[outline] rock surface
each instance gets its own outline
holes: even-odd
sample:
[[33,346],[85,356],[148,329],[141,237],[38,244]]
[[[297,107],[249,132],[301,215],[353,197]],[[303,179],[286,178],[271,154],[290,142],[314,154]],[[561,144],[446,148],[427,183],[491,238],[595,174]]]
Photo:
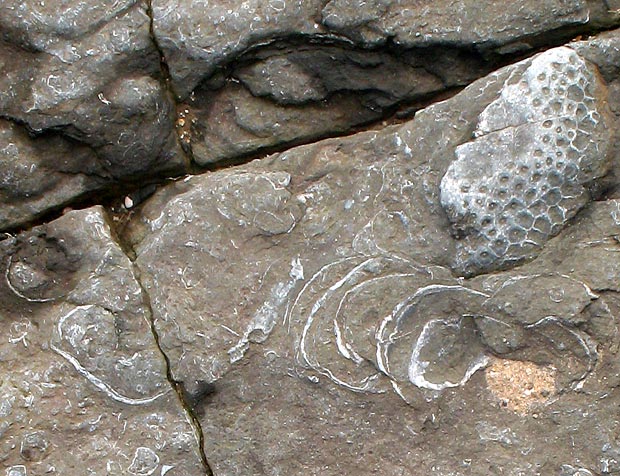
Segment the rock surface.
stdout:
[[[60,208],[85,193],[100,190],[106,185],[131,178],[183,171],[185,164],[175,133],[176,110],[161,80],[158,52],[150,36],[150,20],[143,5],[138,1],[26,2],[8,0],[0,5],[0,30],[3,34],[0,44],[0,117],[12,122],[10,133],[18,138],[8,137],[3,148],[3,191],[11,195],[27,195],[21,204],[2,196],[0,216],[0,229],[11,228],[29,221],[51,209]],[[67,155],[67,142],[87,156],[80,160]],[[36,186],[25,187],[19,175],[32,167],[29,174]],[[37,154],[29,154],[25,149],[37,149]],[[50,175],[56,179],[50,184]]]
[[[0,230],[21,228],[78,200],[87,200],[103,191],[112,195],[135,186],[135,179],[155,181],[216,163],[235,161],[281,147],[355,131],[358,127],[385,118],[401,107],[411,112],[433,98],[465,85],[496,68],[501,63],[546,44],[563,42],[578,33],[620,24],[620,19],[609,2],[555,1],[498,6],[491,2],[409,2],[396,8],[388,2],[285,2],[281,0],[218,3],[199,0],[156,0],[25,2],[10,0],[0,5],[0,64],[4,74],[0,79],[0,117],[10,122],[24,147],[45,150],[34,158],[8,150],[2,188],[7,195],[26,197],[17,205],[6,196],[0,197]],[[57,157],[64,152],[61,143],[50,149],[49,139],[90,149],[88,160],[68,165]],[[19,177],[34,164],[31,174],[42,186],[23,185]],[[462,14],[451,14],[456,7]]]
[[59,219],[2,242],[2,275],[0,309],[4,337],[0,346],[0,386],[2,422],[0,426],[0,459],[8,474],[154,474],[170,470],[183,475],[200,474],[203,470],[195,429],[167,375],[166,362],[150,329],[149,311],[131,262],[113,238],[105,213],[99,206],[87,210],[71,212]]
[[277,44],[245,55],[239,67],[232,70],[227,85],[213,93],[208,86],[200,86],[194,90],[186,110],[192,121],[187,136],[195,161],[201,165],[249,154],[283,144],[299,142],[347,131],[352,127],[378,120],[401,104],[415,104],[443,91],[469,83],[489,69],[489,62],[484,62],[481,56],[472,52],[437,48],[387,52],[357,50],[342,42],[331,45],[315,45],[297,42]]
[[[308,141],[342,132],[378,119],[403,104],[416,108],[430,95],[465,85],[496,67],[504,55],[522,54],[538,46],[538,36],[553,29],[558,42],[579,30],[579,25],[606,25],[618,20],[605,6],[580,2],[523,2],[505,7],[492,2],[413,2],[399,3],[397,8],[388,2],[287,2],[280,0],[265,2],[250,1],[216,4],[194,0],[168,2],[153,0],[153,32],[170,68],[172,88],[182,102],[182,140],[196,162],[201,165],[257,153],[278,146]],[[453,15],[455,8],[462,14]]]
[[[367,473],[406,474],[421,469],[438,474],[486,474],[497,472],[536,474],[545,468],[556,473],[580,461],[593,470],[604,464],[607,444],[603,435],[575,458],[573,450],[547,452],[548,424],[556,422],[555,442],[570,442],[569,420],[587,434],[602,424],[573,414],[585,405],[601,413],[613,387],[596,369],[615,363],[602,347],[612,345],[589,326],[614,327],[615,296],[607,294],[618,278],[613,237],[619,233],[616,201],[591,202],[596,182],[618,157],[614,131],[617,120],[609,109],[606,87],[595,66],[564,46],[508,67],[478,81],[453,98],[423,110],[405,125],[300,147],[236,169],[186,179],[156,196],[132,223],[130,235],[153,310],[162,349],[170,359],[172,376],[198,397],[203,384],[215,385],[215,393],[198,405],[208,454],[217,474],[304,472],[320,466],[323,474],[354,474],[362,454]],[[475,195],[488,205],[507,183],[500,175],[511,170],[508,163],[493,169],[492,163],[522,154],[520,175],[536,197],[514,208],[504,204],[491,219],[492,226],[514,223],[525,210],[533,215],[531,228],[542,237],[470,265],[462,257],[472,240],[489,240],[474,226],[461,225],[468,212],[453,213],[452,181],[476,180],[487,186]],[[563,214],[555,226],[542,229],[538,219],[553,212],[548,206],[540,212],[538,202],[556,189]],[[569,241],[573,257],[562,267],[547,262],[545,251]],[[451,442],[450,454],[437,454],[436,447],[451,434],[478,436]],[[503,382],[527,381],[530,387],[506,394]],[[564,80],[587,90],[573,103]],[[585,255],[585,243],[600,243],[597,261]],[[494,444],[504,448],[502,458],[489,460],[485,452]],[[573,242],[594,221],[599,227],[593,236]],[[569,226],[567,221],[585,207],[581,220]],[[486,273],[532,261],[498,275]],[[278,428],[294,439],[281,442]],[[556,252],[553,259],[560,260],[566,253]],[[479,277],[464,281],[463,274]],[[519,197],[518,187],[508,195]],[[519,138],[514,146],[507,136]]]
[[243,52],[278,39],[299,36],[318,42],[345,38],[351,42],[365,47],[380,45],[390,42],[403,47],[423,47],[450,44],[456,47],[475,48],[489,52],[514,48],[527,50],[536,44],[535,37],[551,31],[589,23],[606,24],[614,22],[614,15],[603,2],[588,2],[581,0],[539,2],[531,1],[502,5],[492,2],[458,1],[407,1],[396,4],[382,0],[362,2],[348,0],[292,2],[277,0],[262,2],[256,0],[227,2],[223,4],[198,0],[152,0],[154,32],[168,61],[175,87],[181,96],[189,94],[203,78],[208,77]]
[[596,71],[588,67],[584,59],[568,48],[558,48],[544,53],[534,59],[521,74],[510,74],[498,98],[491,102],[480,115],[474,140],[461,145],[454,151],[458,159],[452,163],[441,184],[441,200],[453,224],[466,238],[460,247],[457,267],[465,273],[488,271],[511,262],[519,262],[540,248],[549,237],[557,234],[590,199],[586,185],[608,172],[612,120],[603,83],[598,80]]
[[[0,226],[0,272],[0,471],[8,476],[50,474],[131,475],[434,474],[441,475],[603,475],[620,473],[618,434],[620,271],[620,29],[566,43],[569,38],[620,24],[620,6],[611,1],[485,2],[323,2],[167,0],[96,2],[3,2],[0,10]],[[373,127],[344,137],[320,138],[353,132],[366,123]],[[280,152],[249,162],[249,158],[276,150]]]

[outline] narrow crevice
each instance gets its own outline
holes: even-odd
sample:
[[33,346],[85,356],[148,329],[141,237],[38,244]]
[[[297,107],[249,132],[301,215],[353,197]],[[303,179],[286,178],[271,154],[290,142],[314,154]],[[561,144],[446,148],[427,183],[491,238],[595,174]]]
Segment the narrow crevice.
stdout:
[[179,401],[191,424],[195,433],[200,459],[205,472],[205,476],[212,476],[214,475],[204,450],[205,439],[200,422],[192,407],[187,401],[181,384],[174,379],[172,373],[170,360],[161,345],[158,332],[155,327],[154,317],[148,292],[143,285],[139,276],[139,271],[134,262],[134,275],[141,289],[143,302],[149,317],[149,322],[152,334],[157,347],[164,359],[166,367],[166,376],[168,381],[175,392]]
[[[295,147],[313,144],[321,140],[344,138],[368,131],[380,131],[390,126],[404,123],[413,119],[417,112],[431,105],[451,98],[484,75],[496,70],[526,59],[555,47],[570,44],[571,39],[584,39],[605,31],[613,30],[620,25],[614,23],[606,26],[576,25],[561,28],[548,32],[544,35],[534,35],[524,39],[532,42],[532,47],[526,51],[518,51],[508,54],[489,53],[485,59],[487,68],[481,75],[465,84],[446,88],[415,99],[401,101],[386,109],[381,116],[368,122],[349,127],[346,131],[336,131],[298,139],[271,146],[262,147],[250,152],[203,165],[199,165],[192,154],[191,143],[180,140],[182,146],[191,159],[191,166],[188,170],[189,175],[199,175],[239,166],[279,153],[284,153]],[[235,67],[254,61],[264,47],[269,48],[278,43],[295,45],[324,44],[328,46],[340,45],[359,52],[386,52],[396,55],[411,50],[390,42],[367,49],[356,48],[349,40],[336,37],[308,43],[311,39],[304,35],[294,34],[288,36],[275,38],[267,44],[254,45],[235,56],[219,69],[220,73],[229,76]]]
[[150,37],[160,57],[161,75],[170,101],[176,106],[177,118],[175,129],[177,142],[185,155],[188,174],[198,175],[248,163],[276,153],[283,153],[292,148],[331,138],[342,138],[366,131],[379,131],[390,125],[401,123],[412,119],[417,111],[437,102],[445,100],[456,94],[476,80],[493,71],[531,57],[546,50],[566,44],[576,37],[580,39],[590,37],[599,33],[617,28],[620,24],[611,23],[605,25],[581,24],[562,27],[539,34],[519,38],[519,42],[531,43],[528,49],[501,54],[497,52],[497,48],[483,47],[479,48],[440,43],[424,47],[410,47],[397,44],[390,37],[383,43],[368,47],[360,47],[350,39],[334,32],[322,37],[297,33],[275,37],[256,45],[251,45],[218,65],[208,78],[203,78],[202,83],[207,83],[214,78],[226,78],[225,81],[232,79],[232,73],[236,68],[256,61],[264,50],[277,46],[281,48],[286,45],[298,48],[308,47],[335,46],[361,53],[386,53],[395,57],[417,50],[445,49],[447,51],[460,51],[479,57],[483,63],[480,75],[459,86],[454,86],[414,99],[400,101],[387,108],[379,117],[368,122],[351,126],[343,131],[336,131],[298,139],[262,148],[204,165],[199,165],[192,151],[191,132],[181,124],[189,124],[189,119],[185,118],[186,108],[191,108],[191,101],[182,99],[175,89],[173,80],[164,50],[160,44],[155,31],[152,0],[147,0],[147,14],[150,19]]
[[177,180],[177,177],[140,177],[133,180],[129,178],[103,185],[99,188],[82,193],[65,202],[61,203],[49,208],[45,211],[19,223],[13,226],[2,229],[0,233],[14,235],[27,231],[33,228],[50,222],[61,217],[68,211],[85,209],[99,205],[108,208],[118,209],[123,203],[126,197],[134,195],[143,195],[142,190],[152,190]]
[[[146,0],[146,13],[149,18],[149,34],[152,42],[158,54],[161,74],[165,89],[176,98],[176,94],[174,88],[171,78],[169,67],[163,50],[159,42],[155,33],[154,20],[154,13],[152,4],[152,0]],[[176,99],[172,101],[176,104]]]
[[197,448],[202,465],[205,472],[205,476],[213,476],[214,474],[209,463],[206,455],[204,449],[205,440],[201,425],[194,411],[191,406],[187,401],[180,383],[174,380],[171,370],[171,364],[169,358],[162,348],[159,340],[159,336],[155,327],[152,310],[150,306],[148,294],[142,285],[139,278],[136,276],[142,290],[143,297],[149,318],[150,327],[157,347],[165,361],[167,379],[171,386],[174,390],[181,405],[189,420],[194,431],[197,443]]
[[139,285],[142,292],[142,299],[149,321],[155,344],[161,353],[166,363],[166,377],[171,386],[174,390],[181,405],[191,424],[195,434],[198,447],[198,452],[206,476],[213,476],[213,471],[204,450],[205,442],[204,434],[197,416],[193,409],[186,399],[184,390],[180,383],[176,381],[172,375],[170,360],[162,348],[157,331],[150,298],[148,292],[143,285],[139,274],[139,270],[133,261],[134,275]]
[[[445,89],[439,93],[430,94],[415,101],[402,102],[389,109],[383,117],[377,120],[350,128],[344,132],[333,132],[261,148],[248,153],[200,166],[193,158],[190,147],[184,147],[188,164],[186,173],[175,176],[127,177],[104,183],[98,188],[83,193],[66,202],[56,205],[28,220],[11,227],[0,230],[0,232],[14,235],[54,220],[61,217],[67,209],[74,210],[84,209],[99,205],[121,213],[130,211],[125,205],[126,197],[144,196],[147,189],[150,195],[158,188],[162,187],[191,175],[200,175],[220,171],[225,169],[244,165],[277,153],[284,153],[295,147],[312,144],[322,140],[344,138],[368,131],[380,131],[389,126],[403,123],[412,119],[416,112],[436,102],[445,100],[457,94],[467,86]],[[132,207],[138,205],[144,198],[138,200],[132,199]]]
[[106,212],[106,221],[112,233],[112,237],[116,243],[123,251],[131,263],[134,277],[140,288],[143,306],[148,320],[155,344],[164,359],[167,380],[174,391],[180,404],[188,419],[194,431],[198,447],[198,452],[204,471],[204,476],[215,476],[209,463],[204,449],[205,443],[204,434],[199,420],[192,406],[188,401],[186,395],[180,382],[176,381],[173,376],[171,363],[169,358],[162,347],[159,334],[156,328],[152,302],[148,291],[141,278],[141,271],[135,261],[136,254],[132,247],[122,239],[116,228],[115,223]]
[[[232,167],[241,166],[277,153],[284,153],[295,147],[311,144],[327,139],[344,138],[366,131],[380,131],[390,126],[403,123],[412,119],[419,110],[455,95],[477,79],[473,79],[466,84],[446,89],[414,100],[402,101],[389,108],[378,118],[366,123],[351,127],[344,131],[336,131],[266,147],[233,157],[204,165],[199,165],[193,156],[190,141],[184,141],[179,129],[175,123],[175,134],[177,143],[182,151],[186,165],[186,171],[175,176],[127,177],[111,182],[102,184],[97,189],[86,192],[68,201],[51,208],[31,219],[0,231],[12,235],[51,221],[61,216],[66,208],[82,209],[97,205],[126,212],[123,207],[125,197],[133,195],[142,196],[145,189],[153,190],[190,175],[198,175],[218,171]],[[150,20],[149,28],[151,40],[159,55],[161,72],[160,79],[171,104],[175,107],[179,118],[186,105],[177,101],[169,68],[162,48],[154,32],[154,18],[152,0],[146,0],[146,13]],[[554,32],[549,33],[546,44],[539,36],[537,47],[528,51],[487,58],[488,64],[492,66],[491,71],[512,64],[546,50],[566,43],[568,30],[562,30],[561,34]],[[570,31],[575,35],[589,36],[616,28],[617,24],[605,28],[581,27]],[[392,45],[383,45],[383,51],[402,52],[403,48]],[[248,61],[242,54],[229,64],[239,61]],[[13,118],[7,118],[21,125],[28,125]],[[299,35],[295,35],[294,40],[299,42]],[[367,51],[380,51],[376,48]]]
[[[450,88],[415,100],[400,103],[391,108],[389,112],[379,119],[353,126],[343,132],[332,132],[290,141],[275,145],[262,147],[250,152],[203,165],[194,164],[188,175],[200,175],[219,171],[248,164],[255,161],[259,161],[271,155],[285,153],[296,147],[311,145],[320,141],[332,139],[345,139],[364,132],[379,132],[391,126],[402,124],[413,119],[417,112],[435,103],[451,98],[463,90],[466,86]],[[176,180],[184,178],[180,177]]]
[[[155,27],[154,12],[152,4],[152,0],[146,0],[146,13],[149,18],[149,35],[154,47],[158,54],[161,78],[162,84],[167,97],[171,104],[173,104],[177,119],[184,105],[177,100],[178,96],[175,90],[171,75],[169,66],[163,49],[160,44],[155,31]],[[177,127],[178,123],[178,119],[174,124],[175,136],[178,145],[183,152],[186,165],[186,170],[190,171],[195,163],[191,148],[191,144],[186,143],[181,136]]]

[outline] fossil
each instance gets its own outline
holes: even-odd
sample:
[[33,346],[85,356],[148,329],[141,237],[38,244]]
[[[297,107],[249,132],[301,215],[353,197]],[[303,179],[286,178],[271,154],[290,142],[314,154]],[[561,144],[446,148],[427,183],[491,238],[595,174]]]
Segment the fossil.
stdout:
[[456,148],[456,158],[441,181],[441,202],[457,234],[461,239],[454,267],[461,274],[472,275],[499,269],[535,256],[549,238],[557,234],[565,225],[590,199],[588,184],[604,175],[609,167],[610,121],[605,88],[594,67],[569,48],[561,47],[544,52],[533,59],[524,70],[515,70],[505,83],[498,98],[489,104],[480,115],[474,139]]
[[[295,299],[285,319],[297,337],[295,347],[298,364],[309,371],[306,376],[314,382],[323,377],[348,390],[363,393],[385,393],[391,388],[407,402],[413,401],[420,390],[439,391],[466,383],[476,371],[487,366],[492,356],[523,359],[525,350],[535,348],[539,365],[551,365],[563,369],[558,380],[562,385],[578,388],[593,369],[598,357],[595,343],[583,332],[574,326],[576,316],[597,297],[585,284],[558,274],[517,276],[506,279],[488,292],[481,292],[453,278],[446,268],[423,266],[395,256],[345,257],[324,266],[308,280]],[[518,300],[524,289],[536,285],[539,292],[530,295],[528,306],[521,306],[516,317],[511,303]]]

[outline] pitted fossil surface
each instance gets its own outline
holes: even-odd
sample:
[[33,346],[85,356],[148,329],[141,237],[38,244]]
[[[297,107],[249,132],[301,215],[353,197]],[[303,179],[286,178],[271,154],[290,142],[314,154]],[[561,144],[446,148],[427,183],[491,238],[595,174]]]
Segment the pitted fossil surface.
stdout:
[[570,48],[562,47],[545,52],[526,62],[505,81],[498,98],[489,104],[480,115],[473,140],[455,148],[456,159],[441,181],[441,201],[460,239],[458,254],[454,266],[461,274],[472,275],[505,267],[535,256],[550,237],[557,235],[565,225],[590,199],[588,185],[608,171],[610,165],[611,127],[612,121],[606,97],[606,88],[593,65],[588,63]]

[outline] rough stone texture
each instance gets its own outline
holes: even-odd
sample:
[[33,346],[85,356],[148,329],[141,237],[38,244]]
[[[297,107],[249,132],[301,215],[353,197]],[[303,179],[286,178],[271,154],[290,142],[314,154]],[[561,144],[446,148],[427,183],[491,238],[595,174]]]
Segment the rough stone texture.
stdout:
[[0,120],[0,202],[3,206],[0,210],[0,229],[4,229],[36,217],[53,206],[58,206],[68,203],[76,197],[102,184],[104,180],[99,174],[102,172],[95,155],[91,149],[55,135],[33,140],[22,127],[5,120]]
[[528,42],[542,31],[548,31],[571,25],[603,20],[608,12],[600,10],[600,17],[596,2],[586,2],[581,0],[536,2],[532,1],[504,3],[489,1],[476,2],[465,0],[422,1],[408,0],[397,4],[381,0],[362,2],[351,0],[333,0],[328,2],[321,12],[324,25],[345,36],[371,44],[383,42],[388,38],[398,44],[414,45],[431,42],[460,44],[469,43],[485,49],[527,48]]
[[[0,228],[26,228],[0,237],[0,472],[12,476],[51,474],[211,475],[271,474],[366,475],[603,475],[620,473],[618,434],[620,247],[620,32],[611,31],[522,59],[538,46],[550,47],[620,20],[614,1],[479,2],[322,2],[169,0],[97,2],[4,2],[0,7]],[[107,211],[99,206],[68,212],[53,221],[45,214],[81,199],[101,203],[101,190],[118,195]],[[154,195],[151,180],[188,169],[214,171],[163,184]],[[394,123],[346,137],[315,141],[390,116]],[[236,167],[224,167],[253,155],[306,141],[315,142]],[[503,239],[520,245],[503,248],[495,241]],[[509,65],[475,81],[501,63]],[[47,223],[30,227],[37,216]]]
[[[429,99],[463,86],[496,68],[499,63],[542,45],[569,39],[571,35],[620,23],[620,18],[608,2],[567,0],[499,5],[494,2],[400,2],[397,8],[389,2],[286,2],[282,0],[222,2],[195,0],[150,0],[37,2],[9,0],[0,4],[0,117],[22,129],[20,141],[43,151],[36,160],[41,187],[23,186],[18,177],[34,163],[32,158],[14,154],[5,170],[3,188],[15,195],[28,196],[27,205],[0,201],[0,229],[18,229],[54,212],[71,202],[135,187],[135,179],[156,181],[167,175],[178,176],[194,168],[232,162],[287,146],[345,133],[385,117],[402,107],[411,112],[424,106]],[[49,136],[90,147],[91,155],[83,167],[73,166],[69,177],[66,164],[58,158],[64,149],[50,150]],[[55,176],[52,186],[47,174]]]
[[[160,80],[159,56],[149,33],[150,21],[141,2],[131,1],[41,2],[5,1],[0,6],[0,70],[0,116],[14,123],[10,127],[19,137],[16,142],[8,141],[9,148],[38,148],[35,157],[9,150],[10,160],[4,161],[3,188],[20,195],[29,194],[28,209],[20,203],[19,218],[12,210],[13,202],[2,200],[0,210],[0,228],[14,227],[35,218],[38,214],[60,206],[84,192],[103,188],[104,184],[138,176],[178,172],[184,168],[184,159],[177,144],[174,126],[176,112]],[[69,157],[70,165],[64,159],[67,141],[87,145],[92,150],[84,163]],[[39,187],[24,187],[18,177],[34,163],[37,170],[31,175],[46,184]],[[47,174],[56,176],[52,186]],[[70,198],[66,192],[75,190]]]
[[609,167],[612,121],[604,85],[597,79],[597,73],[570,48],[557,48],[537,56],[523,72],[513,75],[507,79],[500,96],[481,112],[474,140],[456,148],[457,159],[450,167],[441,184],[441,201],[454,225],[465,237],[457,258],[457,267],[464,273],[470,274],[490,270],[523,260],[537,251],[549,237],[558,233],[564,226],[589,200],[588,190],[583,186],[606,174]]
[[209,77],[232,60],[250,48],[284,37],[299,35],[323,34],[323,30],[313,17],[320,11],[321,2],[317,0],[288,2],[281,0],[272,0],[264,2],[257,0],[227,2],[223,3],[197,0],[152,0],[154,33],[169,65],[175,89],[181,97],[186,97],[205,78]]
[[[620,58],[620,30],[613,30],[596,36],[588,41],[583,41],[571,43],[571,47],[577,51],[581,56],[598,65],[599,71],[607,83],[609,107],[616,119],[616,130],[620,114],[620,80],[618,76],[620,72],[619,62]],[[604,186],[608,191],[608,195],[616,198],[620,198],[618,183],[620,185],[620,154],[616,151],[620,150],[620,137],[616,134],[614,146],[615,153],[613,165],[607,177],[604,181]]]
[[[616,324],[617,240],[620,229],[616,200],[593,202],[585,192],[572,216],[585,206],[574,225],[563,221],[527,257],[532,261],[502,273],[484,274],[485,270],[512,266],[500,256],[480,270],[477,278],[464,281],[461,256],[466,237],[452,233],[441,184],[469,173],[476,163],[463,158],[462,148],[498,131],[536,127],[521,138],[524,151],[546,143],[536,128],[550,118],[528,121],[529,108],[510,102],[514,87],[546,72],[556,81],[582,76],[589,96],[586,113],[607,127],[574,127],[587,139],[585,152],[575,161],[583,167],[578,184],[596,181],[619,152],[614,146],[615,117],[607,109],[606,89],[595,68],[568,48],[558,48],[499,71],[478,81],[453,98],[424,109],[404,125],[308,145],[237,168],[183,180],[157,194],[131,223],[128,236],[134,247],[143,282],[150,295],[162,350],[169,356],[172,374],[192,397],[205,434],[205,449],[216,474],[285,474],[318,471],[322,474],[480,474],[594,474],[615,471],[614,420],[604,417],[614,396],[617,349]],[[549,92],[565,108],[578,107],[556,88]],[[517,395],[503,394],[501,382],[530,382],[525,388],[513,383]],[[474,172],[478,177],[494,170],[487,165]],[[596,260],[587,254],[594,245]]]
[[301,138],[318,137],[331,133],[336,134],[348,131],[352,121],[362,124],[379,119],[382,111],[374,111],[366,107],[360,98],[340,96],[331,98],[328,104],[319,103],[301,106],[289,106],[283,108],[264,98],[255,98],[244,88],[235,83],[215,93],[201,95],[187,109],[191,124],[186,136],[196,163],[205,166],[209,164],[255,154],[268,148],[297,141]]
[[283,144],[303,141],[344,132],[355,126],[378,120],[399,104],[420,101],[443,90],[469,83],[489,68],[477,54],[456,50],[414,50],[399,54],[353,50],[348,45],[332,46],[299,45],[264,48],[240,61],[241,66],[232,71],[230,81],[221,89],[212,92],[208,86],[199,86],[187,103],[188,130],[185,136],[197,163],[202,165],[250,154]]
[[151,332],[148,307],[144,307],[144,296],[134,274],[133,265],[113,239],[103,209],[96,207],[88,210],[71,212],[57,220],[1,242],[0,325],[2,337],[0,345],[0,464],[9,475],[76,474],[136,475],[165,474],[169,469],[180,475],[197,475],[203,472],[195,431],[166,375],[166,363]]
[[507,6],[491,2],[348,2],[286,2],[282,0],[216,3],[199,0],[153,1],[153,32],[170,68],[172,88],[183,102],[180,132],[184,145],[199,165],[255,154],[286,144],[305,142],[347,131],[382,117],[400,105],[412,103],[414,109],[430,95],[466,84],[495,68],[501,55],[529,52],[538,45],[537,36],[553,30],[556,39],[567,38],[584,26],[610,24],[617,20],[602,2],[564,1],[511,3]]
[[394,3],[381,0],[362,2],[348,0],[291,2],[280,0],[261,2],[256,0],[221,3],[198,0],[153,1],[154,31],[169,63],[175,87],[181,96],[186,97],[204,77],[210,77],[217,69],[227,65],[234,58],[249,49],[282,38],[300,36],[317,41],[337,40],[343,37],[363,46],[383,44],[389,40],[404,47],[442,45],[449,44],[459,47],[473,47],[491,50],[511,44],[513,48],[529,49],[528,41],[540,34],[568,26],[582,25],[590,21],[603,23],[613,21],[613,14],[605,9],[602,2],[588,2],[581,0],[536,2],[532,1],[504,4],[488,1],[409,1]]

